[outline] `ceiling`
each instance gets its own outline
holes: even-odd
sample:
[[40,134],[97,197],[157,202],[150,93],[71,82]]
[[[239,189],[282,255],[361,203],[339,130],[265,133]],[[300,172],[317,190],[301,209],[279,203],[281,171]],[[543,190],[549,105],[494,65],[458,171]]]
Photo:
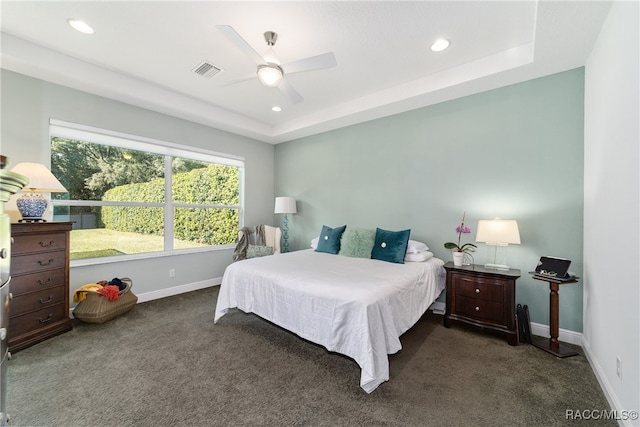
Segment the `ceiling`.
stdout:
[[[583,66],[611,6],[609,1],[490,1],[362,1],[314,2],[118,1],[1,1],[2,63],[3,68],[274,144],[570,69]],[[295,105],[279,89],[263,86],[256,78],[229,85],[223,83],[255,73],[256,64],[225,36],[217,25],[230,25],[262,56],[268,48],[262,33],[272,30],[279,35],[273,51],[282,63],[333,51],[337,67],[286,75],[285,79],[305,98]],[[191,71],[205,59],[224,70],[208,79]],[[84,35],[67,26],[67,18],[81,18],[95,29],[94,35]],[[431,52],[430,44],[441,36],[452,41],[447,51]],[[281,112],[270,111],[275,104],[282,108]]]

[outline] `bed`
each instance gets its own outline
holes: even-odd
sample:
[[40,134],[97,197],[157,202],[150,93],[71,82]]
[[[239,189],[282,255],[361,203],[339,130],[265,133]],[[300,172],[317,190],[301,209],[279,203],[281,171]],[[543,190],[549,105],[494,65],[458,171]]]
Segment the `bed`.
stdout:
[[389,380],[389,365],[388,356],[401,350],[400,336],[413,326],[445,288],[445,273],[442,260],[434,257],[424,262],[391,263],[373,259],[355,258],[307,250],[244,260],[229,265],[225,271],[219,293],[214,319],[216,323],[232,308],[255,314],[331,351],[340,353],[354,359],[361,369],[360,386],[369,394],[382,383]]

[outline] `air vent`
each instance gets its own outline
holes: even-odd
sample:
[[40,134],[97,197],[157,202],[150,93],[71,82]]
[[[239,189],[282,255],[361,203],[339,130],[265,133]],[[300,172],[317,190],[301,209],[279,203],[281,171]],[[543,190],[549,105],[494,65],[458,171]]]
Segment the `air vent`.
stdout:
[[193,72],[207,78],[210,78],[224,70],[216,66],[205,60],[192,69]]

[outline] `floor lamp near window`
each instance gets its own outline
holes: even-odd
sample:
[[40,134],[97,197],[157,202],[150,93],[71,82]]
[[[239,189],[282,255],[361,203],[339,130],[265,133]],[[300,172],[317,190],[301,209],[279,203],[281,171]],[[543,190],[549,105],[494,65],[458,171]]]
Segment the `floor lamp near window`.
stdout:
[[296,204],[296,199],[293,197],[276,197],[275,201],[275,205],[274,214],[284,214],[282,232],[283,230],[283,248],[282,252],[284,253],[288,252],[288,245],[289,247],[288,238],[288,214],[293,214],[297,213]]

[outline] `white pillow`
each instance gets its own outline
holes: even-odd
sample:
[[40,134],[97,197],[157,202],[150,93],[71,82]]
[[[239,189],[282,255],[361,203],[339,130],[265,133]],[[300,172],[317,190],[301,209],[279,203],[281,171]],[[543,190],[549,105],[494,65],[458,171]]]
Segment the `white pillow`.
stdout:
[[424,243],[413,240],[409,240],[408,243],[406,252],[407,254],[424,252],[429,250],[428,246]]
[[422,251],[424,252],[414,253],[407,253],[405,256],[404,261],[407,262],[423,262],[428,260],[434,256],[435,255],[431,252],[427,251]]
[[315,250],[315,248],[316,250],[318,245],[319,239],[319,237],[315,237],[317,238],[312,239],[310,245],[311,248]]

